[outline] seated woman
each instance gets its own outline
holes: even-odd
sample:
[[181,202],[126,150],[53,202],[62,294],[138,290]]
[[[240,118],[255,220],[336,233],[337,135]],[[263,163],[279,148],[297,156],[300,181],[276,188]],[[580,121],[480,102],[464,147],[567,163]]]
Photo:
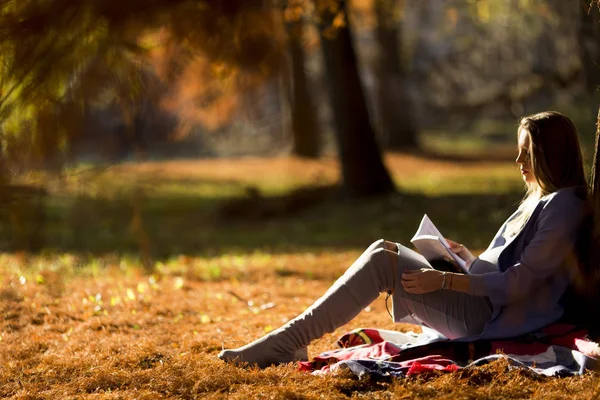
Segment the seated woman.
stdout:
[[307,358],[307,346],[314,340],[349,322],[383,292],[393,293],[393,318],[395,322],[410,318],[438,331],[450,339],[472,340],[477,339],[506,338],[529,333],[559,320],[564,312],[561,298],[577,272],[575,245],[583,221],[589,213],[588,192],[579,140],[575,126],[568,117],[556,112],[543,112],[522,119],[518,131],[518,155],[516,162],[527,188],[527,193],[515,213],[504,223],[486,251],[477,258],[464,246],[451,241],[452,250],[468,262],[470,274],[444,273],[414,259],[409,249],[392,242],[381,240],[374,242],[330,288],[324,295],[300,315],[278,329],[243,347],[222,351],[218,357],[226,361],[246,362],[263,367]]

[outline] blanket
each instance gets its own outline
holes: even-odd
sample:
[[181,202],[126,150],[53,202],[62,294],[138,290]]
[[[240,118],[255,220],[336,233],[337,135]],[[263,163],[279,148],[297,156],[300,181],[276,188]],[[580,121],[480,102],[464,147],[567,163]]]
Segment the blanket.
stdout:
[[586,370],[596,369],[600,348],[598,344],[588,339],[588,331],[566,324],[555,324],[533,333],[515,338],[500,340],[480,340],[472,342],[462,342],[449,340],[434,330],[422,326],[422,333],[393,331],[376,329],[358,329],[344,334],[338,341],[339,349],[322,353],[310,361],[299,363],[299,369],[317,374],[337,373],[341,370],[347,370],[358,376],[391,377],[399,378],[431,371],[443,371],[450,372],[485,364],[500,358],[507,359],[511,368],[524,368],[541,375],[562,377],[582,374]]

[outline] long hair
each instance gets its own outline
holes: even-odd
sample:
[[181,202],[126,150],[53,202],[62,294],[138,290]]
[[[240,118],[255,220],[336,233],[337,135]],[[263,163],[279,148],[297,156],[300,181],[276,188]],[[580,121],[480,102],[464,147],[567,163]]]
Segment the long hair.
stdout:
[[585,174],[581,146],[575,125],[569,118],[558,112],[548,111],[535,114],[522,118],[517,133],[524,129],[529,137],[529,149],[533,170],[537,183],[526,183],[527,191],[519,207],[517,215],[507,224],[505,236],[513,236],[524,226],[541,198],[562,188],[575,187],[579,189],[587,201],[588,186]]

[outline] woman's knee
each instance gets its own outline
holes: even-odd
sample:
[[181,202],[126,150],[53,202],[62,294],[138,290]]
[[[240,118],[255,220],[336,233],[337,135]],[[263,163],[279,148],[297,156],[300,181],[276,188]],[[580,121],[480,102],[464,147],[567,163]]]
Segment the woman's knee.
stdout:
[[398,254],[384,247],[380,247],[375,249],[369,253],[369,257],[371,261],[377,264],[384,264],[388,263],[392,265],[397,264],[397,260]]
[[398,250],[397,243],[385,240],[384,239],[384,244],[386,249],[391,251],[393,252],[397,252]]
[[365,267],[370,268],[372,273],[378,277],[378,279],[382,284],[381,291],[386,291],[394,288],[397,277],[397,266],[398,262],[397,257],[397,253],[391,251],[384,248],[379,248],[369,253],[369,261]]
[[378,248],[381,248],[396,252],[397,252],[398,249],[396,243],[394,242],[383,239],[379,239],[375,241],[367,248],[373,250],[374,250]]
[[379,239],[370,244],[363,254],[368,254],[378,249],[382,249],[386,247],[384,239]]
[[368,246],[368,249],[370,249],[374,250],[378,248],[385,248],[385,243],[387,242],[383,239],[379,239],[375,241]]

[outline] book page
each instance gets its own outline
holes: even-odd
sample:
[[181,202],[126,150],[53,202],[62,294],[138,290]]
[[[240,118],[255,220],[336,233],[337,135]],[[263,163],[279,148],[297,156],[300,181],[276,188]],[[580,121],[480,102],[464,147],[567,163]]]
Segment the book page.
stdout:
[[421,268],[432,268],[428,261],[426,257],[422,254],[416,252],[411,249],[404,246],[398,243],[399,248],[398,253],[403,255],[404,257],[413,261],[417,264],[423,264]]
[[441,233],[426,214],[425,214],[422,219],[418,229],[413,238],[413,239],[419,236],[423,236],[428,235],[434,236],[440,238],[443,243],[449,248],[449,245]]
[[461,268],[464,272],[468,274],[468,270],[466,267],[466,261],[452,251],[449,244],[427,215],[425,214],[416,233],[411,240],[420,253],[424,255],[426,259],[431,260],[437,258],[452,258]]
[[446,258],[450,257],[445,247],[442,245],[437,236],[429,235],[422,235],[412,239],[411,241],[415,246],[419,252],[426,260],[430,260],[442,258]]
[[468,270],[466,267],[466,261],[461,258],[449,249],[437,236],[427,235],[421,235],[423,236],[414,237],[411,241],[422,255],[428,260],[441,259],[439,258],[453,259],[460,267],[464,274],[469,274]]

